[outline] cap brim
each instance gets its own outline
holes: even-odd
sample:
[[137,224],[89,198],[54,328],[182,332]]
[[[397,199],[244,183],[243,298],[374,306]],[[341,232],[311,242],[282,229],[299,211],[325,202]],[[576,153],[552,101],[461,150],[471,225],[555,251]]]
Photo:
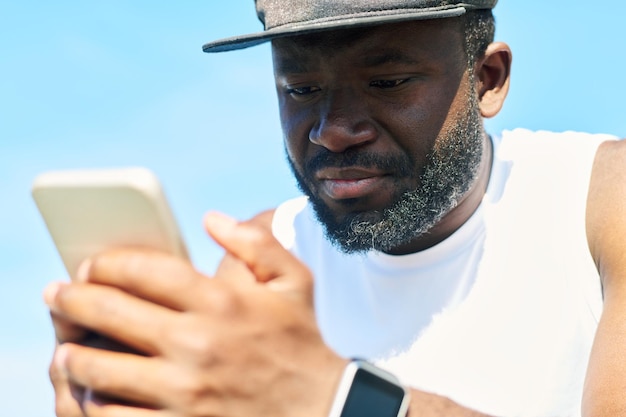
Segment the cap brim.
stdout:
[[431,9],[407,12],[402,10],[398,10],[391,14],[350,17],[341,19],[291,24],[278,27],[262,32],[225,38],[207,43],[202,47],[203,51],[209,53],[229,51],[247,48],[264,43],[277,38],[303,35],[318,32],[332,30],[354,28],[413,20],[424,20],[462,16],[467,11],[463,5],[451,8],[443,9]]

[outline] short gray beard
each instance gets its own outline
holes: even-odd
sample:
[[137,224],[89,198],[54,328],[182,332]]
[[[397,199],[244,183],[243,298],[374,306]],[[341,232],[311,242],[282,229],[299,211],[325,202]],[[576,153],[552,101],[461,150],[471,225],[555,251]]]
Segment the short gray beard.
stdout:
[[405,245],[426,234],[446,215],[457,206],[475,182],[478,175],[483,153],[483,142],[485,134],[474,89],[470,88],[467,100],[468,106],[466,113],[457,116],[457,123],[438,139],[420,177],[420,188],[403,193],[393,205],[381,211],[375,211],[356,213],[338,221],[328,206],[310,191],[301,175],[296,170],[291,160],[289,162],[301,190],[308,195],[319,221],[324,225],[327,238],[339,249],[346,253],[361,253],[373,250],[388,252]]

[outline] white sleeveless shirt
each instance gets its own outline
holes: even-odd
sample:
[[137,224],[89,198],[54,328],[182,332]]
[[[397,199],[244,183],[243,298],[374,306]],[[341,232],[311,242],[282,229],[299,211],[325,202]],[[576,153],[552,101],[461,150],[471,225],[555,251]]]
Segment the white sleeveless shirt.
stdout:
[[311,268],[315,278],[315,308],[319,325],[326,342],[342,356],[367,358],[390,370],[410,386],[447,397],[460,404],[485,413],[503,417],[524,416],[578,416],[586,367],[593,338],[602,307],[600,281],[587,247],[585,232],[585,204],[593,159],[598,145],[615,137],[568,132],[560,134],[517,129],[494,139],[494,161],[488,189],[482,203],[470,219],[450,237],[434,247],[411,255],[395,256],[373,251],[364,255],[346,255],[336,250],[327,240],[305,197],[293,200],[279,206],[274,217],[273,230],[280,242]]

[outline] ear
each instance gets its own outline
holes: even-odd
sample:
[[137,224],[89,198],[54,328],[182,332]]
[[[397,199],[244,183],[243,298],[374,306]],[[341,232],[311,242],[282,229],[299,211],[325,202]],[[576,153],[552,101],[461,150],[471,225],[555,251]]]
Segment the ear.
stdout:
[[496,115],[501,109],[509,89],[511,64],[512,60],[512,52],[507,44],[500,42],[496,42],[489,45],[483,57],[477,61],[475,71],[475,80],[478,94],[480,111],[482,116],[486,118],[490,118]]

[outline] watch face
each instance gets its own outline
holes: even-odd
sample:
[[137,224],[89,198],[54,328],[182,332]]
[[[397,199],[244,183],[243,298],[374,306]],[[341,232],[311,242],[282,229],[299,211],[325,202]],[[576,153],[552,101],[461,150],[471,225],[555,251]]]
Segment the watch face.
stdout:
[[388,381],[363,369],[358,369],[355,374],[353,381],[342,412],[340,417],[397,417],[402,405],[405,393],[402,387]]

